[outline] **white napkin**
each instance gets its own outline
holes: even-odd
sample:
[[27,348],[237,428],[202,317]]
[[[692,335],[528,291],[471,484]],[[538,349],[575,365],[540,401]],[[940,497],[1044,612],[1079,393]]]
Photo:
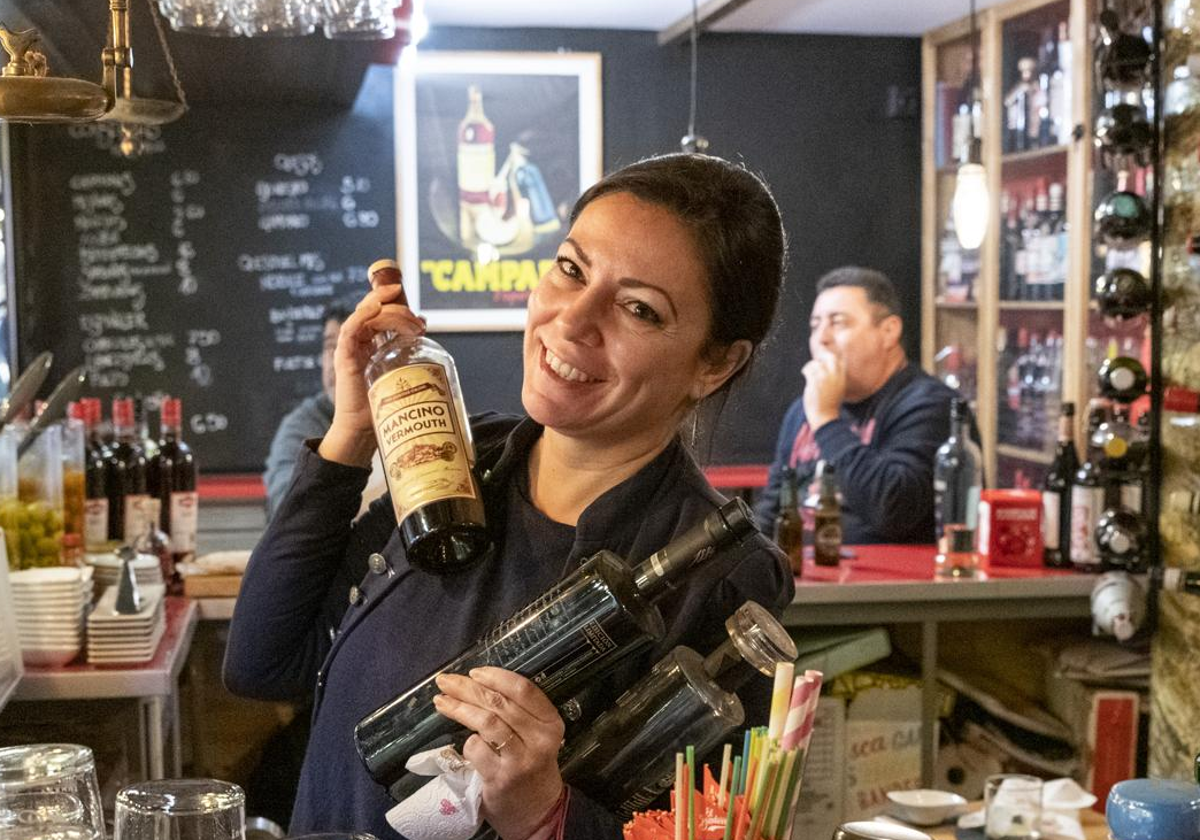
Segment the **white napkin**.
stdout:
[[413,794],[386,812],[386,819],[397,832],[411,840],[468,840],[481,828],[482,780],[470,763],[452,747],[447,746],[424,751],[413,756],[406,762],[406,769],[418,775],[434,777]]

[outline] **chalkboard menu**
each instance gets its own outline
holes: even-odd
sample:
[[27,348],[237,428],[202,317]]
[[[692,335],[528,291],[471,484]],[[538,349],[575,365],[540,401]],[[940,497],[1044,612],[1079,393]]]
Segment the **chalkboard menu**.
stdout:
[[279,105],[239,109],[196,106],[179,121],[152,132],[140,157],[128,160],[115,149],[119,138],[105,125],[14,127],[11,144],[18,344],[22,361],[47,348],[55,352],[57,374],[84,363],[91,393],[104,398],[141,393],[152,403],[163,394],[182,397],[185,432],[205,471],[259,471],[281,415],[319,389],[324,311],[330,301],[363,294],[367,267],[376,258],[395,255],[395,176],[391,69],[372,66],[353,110]]

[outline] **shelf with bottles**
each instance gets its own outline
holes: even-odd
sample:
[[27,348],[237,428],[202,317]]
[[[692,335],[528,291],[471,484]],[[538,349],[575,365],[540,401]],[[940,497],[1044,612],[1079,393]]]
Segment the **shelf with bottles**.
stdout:
[[[938,45],[936,52],[936,80],[934,84],[934,167],[942,174],[953,176],[959,164],[965,162],[972,137],[982,137],[982,114],[977,104],[983,100],[981,91],[972,89],[971,39],[968,34]],[[981,45],[978,34],[975,39],[976,50]]]
[[999,297],[1002,305],[1018,304],[1058,304],[1047,308],[1062,308],[1069,272],[1069,226],[1065,208],[1065,156],[1062,171],[1017,177],[1005,179],[1001,195],[1001,231],[999,265]]
[[1001,161],[1006,171],[1010,168],[1021,164],[1040,163],[1061,159],[1061,163],[1057,165],[1065,169],[1065,162],[1069,146],[1065,144],[1056,144],[1022,151],[1004,153],[1001,157]]
[[1005,155],[1025,153],[1065,146],[1071,142],[1073,127],[1070,116],[1071,94],[1072,43],[1069,37],[1070,0],[1058,0],[1010,17],[1001,25],[1001,80],[1003,99],[1001,152]]
[[1063,382],[1063,320],[1061,311],[1002,311],[997,335],[996,426],[997,452],[1003,450],[1044,453],[1048,457],[1054,446],[1054,423],[1061,405]]

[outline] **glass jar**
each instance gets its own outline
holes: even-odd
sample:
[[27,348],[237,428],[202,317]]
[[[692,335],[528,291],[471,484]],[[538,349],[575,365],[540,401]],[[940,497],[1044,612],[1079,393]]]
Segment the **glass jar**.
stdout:
[[18,498],[17,453],[17,442],[20,434],[14,426],[10,425],[0,432],[0,526],[3,530],[5,539],[6,561],[9,567],[14,570],[19,569],[18,530],[20,503]]
[[63,559],[65,563],[82,564],[83,560],[84,511],[86,499],[85,425],[80,419],[70,418],[62,422],[62,476],[64,523],[63,546]]
[[60,425],[51,425],[41,432],[24,454],[18,456],[18,498],[20,503],[15,520],[9,524],[15,528],[17,537],[15,542],[17,561],[15,567],[10,556],[10,568],[28,568],[60,565],[62,555],[63,517],[62,429]]

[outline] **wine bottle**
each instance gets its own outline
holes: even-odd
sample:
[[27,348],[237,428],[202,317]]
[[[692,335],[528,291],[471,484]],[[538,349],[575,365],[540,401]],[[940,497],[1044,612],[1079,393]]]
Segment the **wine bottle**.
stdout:
[[813,545],[814,563],[819,566],[835,566],[839,564],[842,538],[841,508],[839,499],[835,464],[826,461],[820,477],[820,488],[817,503],[813,513]]
[[760,604],[747,602],[725,621],[729,639],[705,658],[688,647],[678,646],[652,667],[650,673],[621,696],[614,707],[603,713],[584,731],[569,740],[559,760],[562,778],[625,819],[657,798],[673,781],[674,753],[692,744],[697,755],[703,755],[743,722],[743,710],[734,692],[756,674],[772,677],[778,664],[795,660],[795,645],[785,629]]
[[[387,333],[375,337],[375,350],[365,370],[376,437],[397,522],[409,562],[417,569],[440,574],[461,570],[484,556],[491,546],[480,488],[474,473],[475,454],[454,360],[439,344],[426,337]],[[400,284],[400,270],[393,260],[379,260],[368,271],[373,286]]]
[[1095,281],[1095,296],[1100,312],[1104,317],[1119,320],[1125,320],[1146,313],[1151,306],[1152,298],[1149,284],[1142,274],[1130,268],[1118,267],[1104,274]]
[[1099,15],[1101,42],[1097,51],[1096,61],[1101,79],[1108,87],[1120,89],[1142,88],[1149,80],[1149,67],[1153,48],[1141,35],[1126,32],[1121,29],[1119,16],[1112,8],[1105,8]]
[[974,534],[978,525],[978,512],[982,481],[982,458],[978,445],[971,439],[969,410],[964,400],[956,398],[951,401],[950,415],[951,421],[950,437],[939,447],[935,456],[934,479],[936,534],[939,552],[950,551],[950,533],[957,530],[966,530]]
[[788,557],[793,576],[800,577],[803,570],[804,523],[800,513],[798,502],[795,469],[785,465],[781,471],[781,492],[778,512],[774,522],[774,540]]
[[626,656],[663,637],[666,629],[654,600],[668,592],[694,567],[711,560],[720,550],[754,531],[750,509],[739,499],[733,499],[633,568],[611,552],[599,552],[587,560],[578,570],[515,613],[443,667],[357,722],[354,733],[355,745],[370,775],[401,799],[411,788],[411,780],[406,778],[405,762],[415,753],[447,741],[461,731],[457,724],[438,713],[432,699],[439,692],[434,679],[440,673],[466,674],[471,668],[488,665],[509,669],[534,680],[553,702],[560,703],[574,696],[587,682],[600,678]]
[[182,411],[180,398],[165,397],[161,404],[161,439],[157,452],[150,465],[152,493],[160,502],[160,527],[169,535],[173,564],[189,561],[195,556],[198,524],[197,468],[191,448],[182,440]]
[[109,455],[99,432],[102,407],[99,399],[85,398],[82,402],[86,434],[85,470],[84,539],[85,551],[90,552],[106,551],[109,540],[109,501],[107,493],[107,462]]
[[147,461],[137,439],[133,400],[128,398],[113,399],[112,416],[114,443],[109,449],[106,472],[106,493],[109,505],[109,538],[130,544],[145,530],[144,513],[145,503],[149,498],[147,487]]
[[1097,521],[1094,537],[1102,568],[1129,571],[1140,571],[1147,538],[1147,529],[1145,521],[1141,514],[1120,505],[1103,511]]
[[152,461],[158,450],[158,441],[150,434],[149,417],[149,409],[144,398],[139,394],[133,398],[134,414],[134,420],[137,440],[146,458],[148,463]]
[[1153,138],[1153,131],[1142,102],[1140,90],[1130,92],[1111,90],[1105,93],[1106,106],[1095,122],[1095,142],[1102,150],[1107,161],[1114,162],[1122,158],[1133,158],[1135,163],[1144,163]]
[[1122,170],[1118,175],[1117,189],[1106,196],[1097,208],[1094,215],[1096,237],[1111,246],[1120,249],[1131,249],[1149,236],[1153,226],[1153,215],[1144,198],[1128,188],[1128,172]]
[[1101,450],[1094,438],[1099,427],[1107,418],[1107,407],[1099,401],[1094,401],[1089,405],[1088,414],[1087,453],[1086,459],[1076,472],[1071,490],[1071,524],[1069,554],[1071,565],[1079,571],[1096,572],[1101,570],[1100,559],[1096,550],[1094,535],[1099,518],[1106,506],[1106,480],[1101,465]]
[[1070,566],[1069,552],[1071,529],[1071,484],[1080,465],[1074,439],[1074,403],[1064,401],[1060,410],[1058,437],[1054,458],[1043,485],[1043,515],[1042,526],[1044,546],[1043,555],[1044,565],[1054,568],[1065,568]]
[[1145,369],[1138,360],[1127,356],[1117,356],[1104,360],[1098,372],[1098,384],[1100,392],[1108,398],[1125,403],[1131,402],[1145,393],[1148,379]]
[[1033,97],[1036,90],[1036,83],[1033,78],[1037,65],[1036,59],[1028,56],[1018,60],[1019,79],[1004,98],[1005,118],[1005,152],[1023,151],[1029,148],[1030,135],[1029,130],[1033,115],[1032,111]]

